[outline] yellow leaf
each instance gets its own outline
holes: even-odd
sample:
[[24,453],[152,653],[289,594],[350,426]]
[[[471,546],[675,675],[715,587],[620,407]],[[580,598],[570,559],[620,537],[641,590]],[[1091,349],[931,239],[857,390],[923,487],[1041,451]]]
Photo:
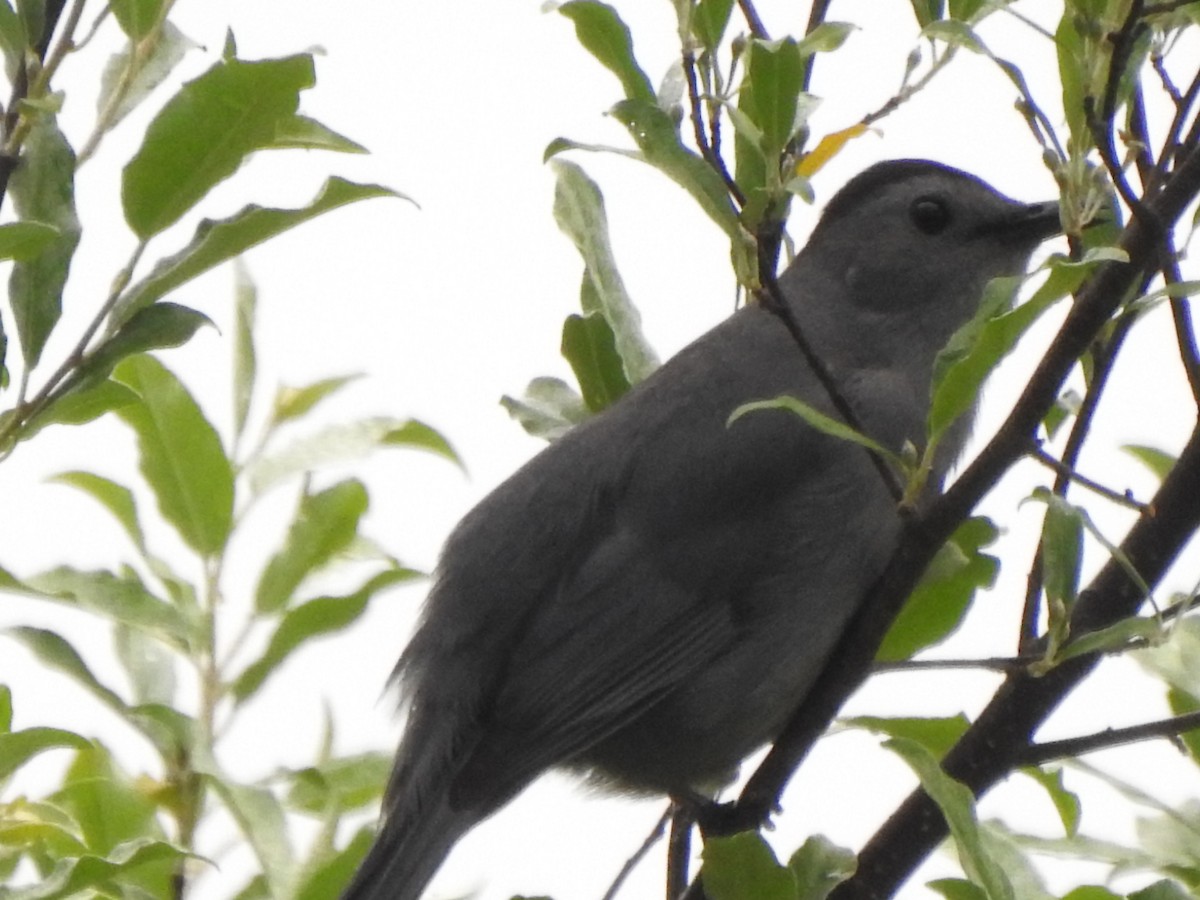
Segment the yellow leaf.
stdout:
[[859,123],[842,130],[824,136],[819,142],[814,150],[804,156],[796,165],[796,175],[807,179],[813,176],[851,140],[859,136],[868,130],[866,125]]

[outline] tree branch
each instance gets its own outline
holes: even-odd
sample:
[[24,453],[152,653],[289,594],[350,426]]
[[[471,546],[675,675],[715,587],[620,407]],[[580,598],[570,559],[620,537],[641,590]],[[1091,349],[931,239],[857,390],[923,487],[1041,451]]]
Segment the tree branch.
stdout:
[[1033,744],[1020,756],[1018,764],[1024,766],[1035,766],[1057,759],[1076,756],[1096,751],[1157,738],[1175,738],[1187,732],[1200,729],[1200,712],[1193,712],[1165,719],[1118,729],[1111,728],[1091,734],[1063,740]]

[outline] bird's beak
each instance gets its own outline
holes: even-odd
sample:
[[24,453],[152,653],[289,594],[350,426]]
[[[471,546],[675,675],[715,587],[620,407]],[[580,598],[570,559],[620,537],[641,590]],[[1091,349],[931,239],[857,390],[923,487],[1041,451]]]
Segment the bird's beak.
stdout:
[[1062,233],[1059,204],[1056,200],[1029,204],[1018,208],[1002,222],[998,223],[997,232],[1021,243],[1035,244]]
[[1058,201],[1053,201],[1042,202],[1015,206],[1003,216],[976,228],[975,237],[989,237],[1016,244],[1032,247],[1051,237],[1062,233]]

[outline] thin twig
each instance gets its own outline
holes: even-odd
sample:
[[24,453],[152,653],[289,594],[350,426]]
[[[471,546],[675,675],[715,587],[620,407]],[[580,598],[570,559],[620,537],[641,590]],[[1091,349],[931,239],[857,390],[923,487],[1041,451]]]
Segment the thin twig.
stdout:
[[881,662],[876,662],[872,669],[872,673],[887,673],[953,669],[983,670],[1007,673],[1023,669],[1031,663],[1041,660],[1041,655],[1000,657],[974,659],[934,659],[918,660],[912,659]]
[[1165,719],[1118,729],[1109,728],[1099,732],[1074,738],[1034,744],[1017,756],[1017,764],[1026,766],[1039,765],[1052,760],[1070,757],[1146,740],[1162,738],[1177,738],[1183,733],[1200,729],[1200,712],[1193,712]]
[[1135,499],[1127,492],[1119,492],[1103,485],[1079,473],[1070,466],[1060,461],[1039,447],[1035,447],[1030,454],[1033,458],[1061,476],[1116,504],[1132,509],[1140,513],[1145,513],[1149,507]]
[[1198,70],[1188,88],[1183,94],[1176,106],[1176,112],[1168,129],[1163,144],[1163,150],[1160,156],[1159,165],[1160,173],[1165,174],[1169,166],[1174,160],[1181,147],[1181,136],[1185,122],[1192,106],[1200,94],[1200,70]]
[[[1119,351],[1133,323],[1132,317],[1121,317],[1117,322],[1107,341],[1092,348],[1093,363],[1091,380],[1077,414],[1061,458],[1061,463],[1070,469],[1076,466]],[[1037,621],[1042,584],[1042,548],[1039,542],[1027,579],[1027,588],[1018,641],[1018,655],[1031,654],[1038,640]],[[1064,496],[1070,481],[1066,476],[1059,472],[1052,489],[1057,494]],[[1148,282],[1149,276],[1141,275],[1142,288]]]
[[27,401],[21,401],[12,411],[12,415],[0,431],[0,460],[9,454],[17,436],[30,421],[70,390],[88,354],[88,346],[118,302],[133,273],[146,247],[146,241],[141,241],[131,257],[116,278],[108,296],[65,359],[49,378],[35,397]]
[[[825,20],[832,0],[813,0],[805,32],[806,36],[816,30]],[[810,87],[812,75],[817,54],[811,53],[803,62],[801,85],[801,91],[807,92]]]
[[669,805],[650,833],[636,851],[624,864],[600,900],[613,900],[628,877],[649,852],[663,837],[672,816],[672,807]]
[[[763,287],[758,295],[760,303],[783,323],[828,396],[836,411],[846,425],[862,434],[863,430],[858,418],[831,373],[807,339],[797,321],[773,274],[768,272],[761,272]],[[896,474],[881,455],[869,447],[863,447],[879,474],[886,488],[898,504],[902,500],[905,491]]]
[[[710,143],[705,133],[704,118],[701,103],[701,98],[695,72],[696,66],[695,57],[690,48],[684,48],[682,55],[683,69],[687,86],[690,104],[690,117],[692,121],[695,141],[702,156],[721,177],[728,191],[739,206],[744,206],[746,202],[745,196],[729,172],[723,159]],[[712,116],[712,127],[716,134],[716,117]]]
[[769,40],[769,35],[758,13],[753,4],[752,0],[738,0],[738,5],[753,37],[763,40]]
[[894,95],[875,111],[867,114],[859,121],[861,125],[868,126],[890,114],[929,84],[932,80],[954,57],[957,48],[952,45],[947,47],[942,56],[935,60],[928,71],[919,79],[911,84],[904,87]]
[[668,846],[666,889],[667,900],[676,900],[687,893],[690,879],[691,837],[693,827],[695,823],[695,807],[693,803],[674,803],[669,811],[671,819],[671,829]]

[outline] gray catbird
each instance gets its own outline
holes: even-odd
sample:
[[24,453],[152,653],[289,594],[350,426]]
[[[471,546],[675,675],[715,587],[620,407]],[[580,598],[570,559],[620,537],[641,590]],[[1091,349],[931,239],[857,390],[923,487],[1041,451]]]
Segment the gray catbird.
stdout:
[[[864,449],[818,431],[784,410],[760,411],[727,425],[732,410],[749,401],[790,394],[837,418],[830,394],[778,314],[752,303],[697,340],[612,406],[546,448],[469,512],[447,541],[419,627],[395,669],[410,709],[376,840],[344,897],[416,900],[456,840],[552,766],[574,770],[626,791],[682,795],[721,784],[750,752],[773,739],[810,690],[845,626],[895,547],[901,524],[894,495]],[[881,162],[855,177],[829,202],[808,243],[777,282],[793,319],[864,432],[891,449],[923,443],[935,355],[974,312],[989,279],[1022,272],[1035,245],[1059,229],[1056,203],[1018,204],[966,173],[924,160]],[[937,461],[930,485],[938,486],[966,437],[970,423],[961,422]]]

